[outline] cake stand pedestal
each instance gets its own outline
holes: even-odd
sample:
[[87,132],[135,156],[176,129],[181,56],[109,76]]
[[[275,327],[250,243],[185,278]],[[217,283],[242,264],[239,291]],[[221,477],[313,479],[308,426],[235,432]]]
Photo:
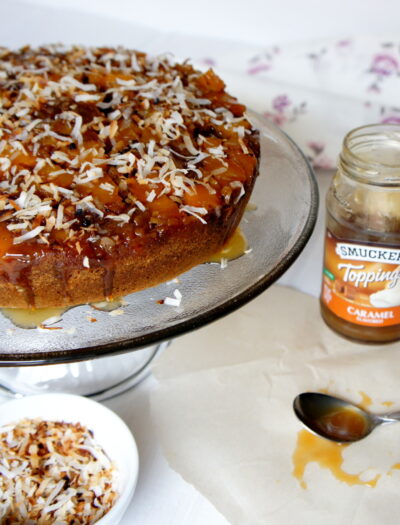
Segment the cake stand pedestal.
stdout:
[[115,356],[91,360],[59,364],[51,364],[44,366],[27,366],[5,367],[0,368],[0,394],[13,398],[22,396],[54,392],[70,393],[87,396],[101,402],[124,392],[135,386],[145,378],[150,372],[151,361],[170,343],[164,342],[138,351]]

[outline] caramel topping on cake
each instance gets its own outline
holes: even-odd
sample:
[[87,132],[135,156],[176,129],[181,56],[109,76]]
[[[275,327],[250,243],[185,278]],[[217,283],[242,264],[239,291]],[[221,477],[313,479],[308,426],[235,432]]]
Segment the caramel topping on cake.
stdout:
[[235,205],[243,198],[255,172],[258,154],[255,132],[244,115],[245,107],[226,93],[223,81],[211,70],[204,73],[197,71],[188,63],[176,63],[167,55],[154,57],[126,49],[66,47],[56,45],[33,49],[26,47],[14,52],[0,47],[0,268],[10,282],[21,279],[26,267],[49,252],[62,251],[72,264],[88,269],[95,263],[107,265],[107,257],[119,252],[121,245],[131,251],[141,244],[145,236],[159,237],[166,229],[183,227],[196,221],[206,225],[211,216],[220,216],[224,209]]

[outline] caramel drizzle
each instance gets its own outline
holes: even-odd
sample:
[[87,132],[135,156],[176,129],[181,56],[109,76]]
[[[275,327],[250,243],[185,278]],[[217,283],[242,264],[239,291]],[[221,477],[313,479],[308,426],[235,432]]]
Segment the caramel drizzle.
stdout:
[[364,485],[370,487],[375,487],[380,477],[379,473],[372,480],[364,481],[361,478],[362,473],[358,474],[349,474],[343,468],[343,451],[350,445],[333,442],[317,436],[303,429],[298,432],[296,447],[292,457],[293,465],[293,476],[298,480],[300,485],[303,489],[307,489],[307,484],[304,480],[304,476],[307,465],[311,463],[316,462],[321,468],[328,469],[337,480],[345,483],[350,486],[357,485]]

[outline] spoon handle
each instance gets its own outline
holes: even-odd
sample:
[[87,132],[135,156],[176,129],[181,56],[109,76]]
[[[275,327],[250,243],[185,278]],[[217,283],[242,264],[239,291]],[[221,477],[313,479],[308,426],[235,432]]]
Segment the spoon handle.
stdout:
[[389,413],[383,416],[381,416],[381,420],[383,420],[383,422],[388,422],[400,421],[400,411],[396,411],[396,412]]

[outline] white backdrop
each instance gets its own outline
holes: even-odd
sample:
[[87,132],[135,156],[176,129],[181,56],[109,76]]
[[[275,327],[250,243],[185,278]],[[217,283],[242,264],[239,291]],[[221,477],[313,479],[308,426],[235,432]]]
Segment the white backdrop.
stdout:
[[383,36],[388,33],[398,34],[400,21],[400,2],[396,0],[278,0],[204,0],[196,2],[192,0],[24,0],[30,4],[57,7],[61,6],[73,10],[80,10],[115,18],[167,31],[171,31],[193,35],[217,38],[229,38],[233,40],[251,42],[258,45],[324,37],[347,37],[355,35]]

